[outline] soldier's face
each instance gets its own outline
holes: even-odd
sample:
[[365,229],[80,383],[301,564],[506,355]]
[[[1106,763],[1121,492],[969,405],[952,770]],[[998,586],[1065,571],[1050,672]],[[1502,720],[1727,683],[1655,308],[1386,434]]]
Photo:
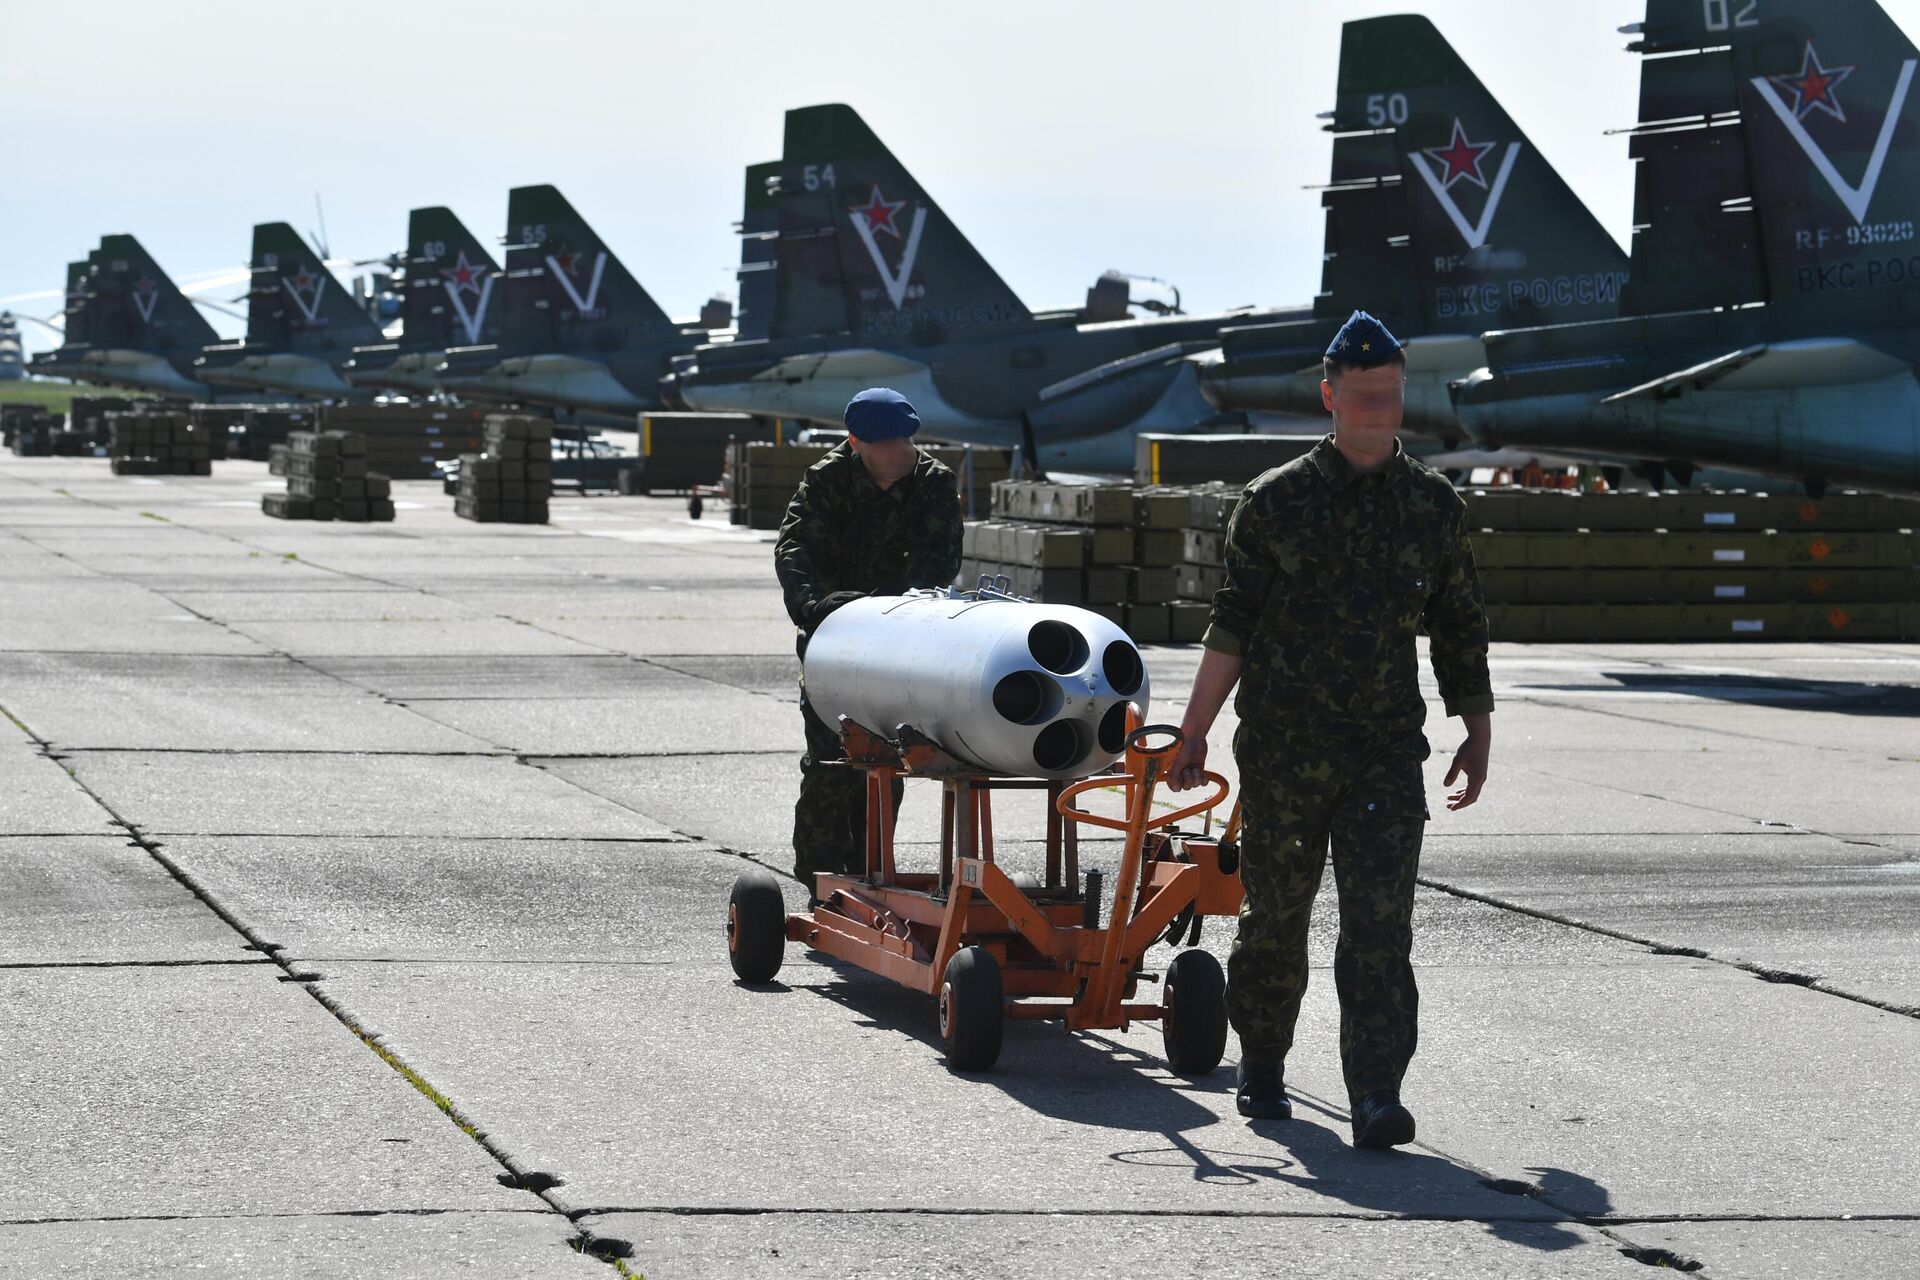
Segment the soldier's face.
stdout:
[[1363,448],[1387,445],[1400,430],[1404,419],[1405,369],[1398,365],[1389,365],[1371,369],[1348,370],[1340,374],[1336,381],[1322,381],[1323,403],[1334,419],[1336,432]]
[[874,441],[863,441],[850,436],[850,446],[866,467],[875,482],[883,488],[889,487],[910,473],[914,465],[916,454],[911,438],[898,438]]

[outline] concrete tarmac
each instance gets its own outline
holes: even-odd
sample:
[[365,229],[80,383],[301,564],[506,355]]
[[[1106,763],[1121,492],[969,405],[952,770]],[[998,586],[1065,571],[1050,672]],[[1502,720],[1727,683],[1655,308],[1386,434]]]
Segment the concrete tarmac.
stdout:
[[[548,528],[468,524],[433,484],[397,484],[398,521],[383,526],[274,522],[260,513],[264,465],[223,461],[212,478],[113,478],[98,460],[0,458],[0,1035],[8,1087],[0,1132],[0,1277],[197,1276],[1085,1276],[1624,1277],[1673,1266],[1715,1278],[1920,1275],[1920,645],[1497,646],[1494,774],[1479,806],[1448,814],[1440,783],[1460,730],[1432,707],[1429,826],[1416,922],[1423,1034],[1406,1092],[1421,1141],[1394,1154],[1352,1151],[1338,1065],[1331,876],[1315,920],[1313,981],[1289,1073],[1298,1119],[1249,1126],[1232,1109],[1232,1061],[1200,1080],[1170,1074],[1155,1026],[1092,1036],[1015,1023],[996,1071],[963,1077],[943,1065],[931,1000],[793,948],[774,987],[736,985],[721,930],[731,880],[752,863],[786,873],[800,734],[792,637],[771,572],[771,536],[689,518],[676,499],[556,497]],[[1155,720],[1177,720],[1198,650],[1150,648]],[[1035,867],[1043,815],[1014,799],[994,815],[1005,863]],[[900,821],[903,860],[930,860],[939,834],[934,792],[914,783]],[[1213,763],[1232,777],[1230,714],[1215,732]],[[1216,921],[1201,943],[1224,956],[1231,930]],[[1112,840],[1088,840],[1087,865],[1115,857]]]

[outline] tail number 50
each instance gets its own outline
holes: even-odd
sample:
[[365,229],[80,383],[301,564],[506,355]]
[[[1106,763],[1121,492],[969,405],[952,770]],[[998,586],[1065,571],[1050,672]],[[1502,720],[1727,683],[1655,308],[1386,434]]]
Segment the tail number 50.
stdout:
[[1409,116],[1408,102],[1405,94],[1396,92],[1389,94],[1371,94],[1366,101],[1366,115],[1369,126],[1377,128],[1407,124]]

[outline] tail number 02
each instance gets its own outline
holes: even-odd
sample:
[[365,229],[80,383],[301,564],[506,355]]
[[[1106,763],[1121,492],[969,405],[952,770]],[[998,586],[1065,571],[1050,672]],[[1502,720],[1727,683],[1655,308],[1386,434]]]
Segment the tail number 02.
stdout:
[[1704,23],[1708,31],[1719,32],[1735,28],[1750,28],[1758,25],[1757,12],[1759,0],[1702,0]]
[[1366,101],[1366,115],[1369,126],[1378,128],[1390,125],[1405,125],[1410,117],[1406,94],[1397,92],[1389,94],[1371,94]]

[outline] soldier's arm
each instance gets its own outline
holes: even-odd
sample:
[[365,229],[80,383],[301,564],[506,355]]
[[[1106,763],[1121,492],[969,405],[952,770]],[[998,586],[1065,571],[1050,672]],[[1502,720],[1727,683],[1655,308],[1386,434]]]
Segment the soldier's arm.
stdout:
[[1278,573],[1273,529],[1270,520],[1255,509],[1259,505],[1249,491],[1230,520],[1225,549],[1227,584],[1215,594],[1209,625],[1203,637],[1204,651],[1181,726],[1184,742],[1168,768],[1171,789],[1180,790],[1199,785],[1207,756],[1207,735],[1241,675],[1245,653]]
[[1442,785],[1451,786],[1464,775],[1464,786],[1447,797],[1447,808],[1457,812],[1478,800],[1489,771],[1491,720],[1494,704],[1488,668],[1488,625],[1462,506],[1455,513],[1449,540],[1448,562],[1439,576],[1424,617],[1431,639],[1431,658],[1447,715],[1462,717],[1468,736],[1457,751]]
[[1176,792],[1200,785],[1207,755],[1207,737],[1218,715],[1239,679],[1244,663],[1244,658],[1208,647],[1203,653],[1181,726],[1183,741],[1168,769],[1169,787]]
[[1261,510],[1266,504],[1249,488],[1231,517],[1224,549],[1226,585],[1214,594],[1209,624],[1201,641],[1208,650],[1237,658],[1243,656],[1257,626],[1278,572],[1275,536],[1271,518]]
[[1424,618],[1431,641],[1431,661],[1447,716],[1469,717],[1484,717],[1495,709],[1488,667],[1488,623],[1465,520],[1463,505],[1455,511],[1449,535],[1447,556],[1427,602]]
[[816,566],[819,552],[820,529],[823,517],[810,478],[803,478],[788,506],[777,536],[774,555],[776,572],[790,618],[800,627],[809,627],[809,611],[823,596]]
[[963,518],[956,477],[951,471],[928,477],[934,486],[925,511],[920,541],[909,575],[909,586],[913,588],[940,588],[952,585],[959,572],[962,556]]

